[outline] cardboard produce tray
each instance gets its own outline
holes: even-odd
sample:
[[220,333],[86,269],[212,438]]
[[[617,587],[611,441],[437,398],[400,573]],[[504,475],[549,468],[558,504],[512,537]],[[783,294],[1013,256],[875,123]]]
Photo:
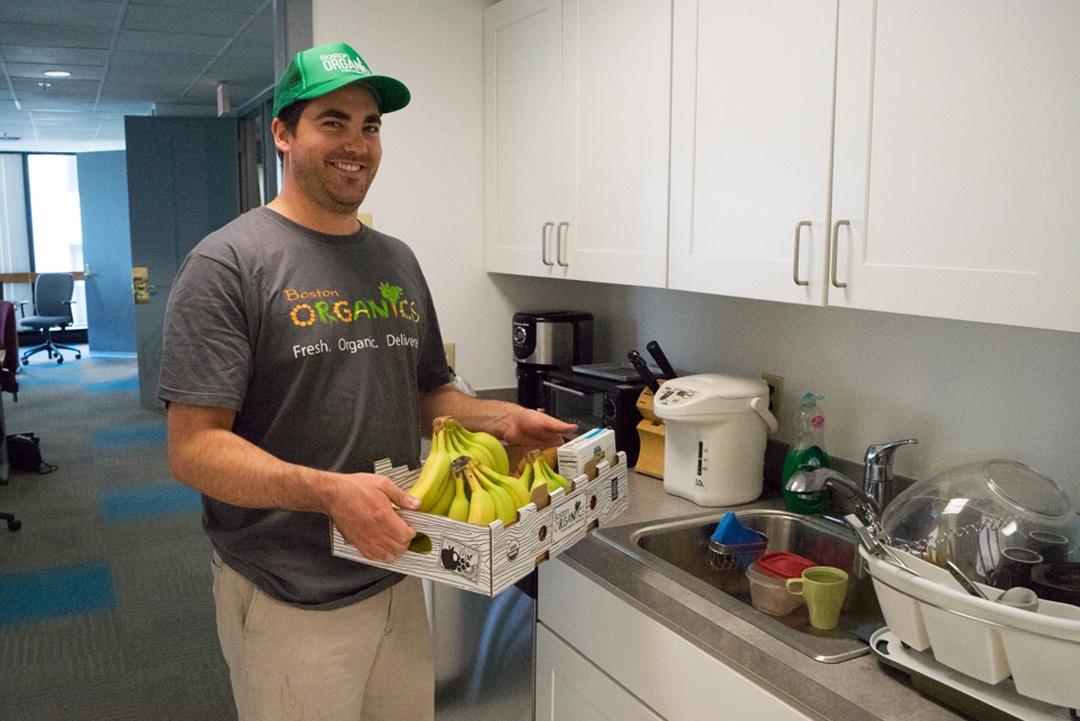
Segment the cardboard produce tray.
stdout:
[[[431,550],[427,554],[409,551],[391,563],[369,560],[344,539],[335,525],[331,524],[331,550],[334,555],[370,565],[440,582],[488,596],[495,596],[533,571],[540,563],[561,553],[585,536],[589,530],[609,523],[629,506],[626,452],[619,451],[615,460],[597,463],[595,473],[582,475],[572,480],[570,492],[560,489],[549,495],[544,490],[534,494],[532,502],[518,510],[518,519],[507,527],[497,520],[487,526],[479,526],[421,512],[399,509],[397,514],[413,528],[431,540]],[[385,475],[406,490],[418,479],[420,469],[411,470],[403,466],[393,468],[388,460],[375,463],[375,472]]]

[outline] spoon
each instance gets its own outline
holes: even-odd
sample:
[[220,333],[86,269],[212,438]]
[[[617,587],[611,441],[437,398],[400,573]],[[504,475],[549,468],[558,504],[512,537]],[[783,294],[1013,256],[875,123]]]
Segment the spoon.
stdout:
[[953,576],[968,593],[985,600],[990,600],[983,591],[976,586],[974,582],[963,573],[960,568],[955,565],[952,561],[946,561],[947,568]]

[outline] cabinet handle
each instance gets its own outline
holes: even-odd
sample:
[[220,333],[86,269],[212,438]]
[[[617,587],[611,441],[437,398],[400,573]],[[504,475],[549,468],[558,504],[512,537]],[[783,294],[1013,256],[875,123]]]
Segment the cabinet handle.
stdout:
[[809,221],[801,221],[796,225],[795,232],[794,257],[793,270],[793,277],[794,281],[797,286],[809,286],[809,281],[800,280],[799,275],[800,247],[800,232],[803,227],[809,227],[813,224]]
[[542,228],[542,236],[541,251],[543,264],[550,267],[554,265],[554,263],[548,260],[548,248],[550,237],[550,232],[553,227],[554,229],[554,222],[545,222]]
[[568,263],[564,261],[563,255],[566,243],[567,234],[569,223],[565,221],[559,223],[557,230],[557,240],[556,244],[557,256],[557,261],[560,266],[564,268],[568,268]]
[[831,265],[831,281],[833,286],[840,289],[848,287],[846,282],[841,283],[837,279],[837,258],[838,252],[839,230],[840,226],[850,226],[850,221],[846,220],[839,220],[834,224],[832,242]]

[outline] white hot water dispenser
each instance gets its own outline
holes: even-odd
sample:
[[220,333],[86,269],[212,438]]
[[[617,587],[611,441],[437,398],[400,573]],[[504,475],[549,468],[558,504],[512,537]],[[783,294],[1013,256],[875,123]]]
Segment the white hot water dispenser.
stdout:
[[714,374],[702,374],[668,379],[655,394],[653,408],[655,415],[666,422],[663,486],[667,493],[683,497],[700,506],[719,506],[736,505],[756,500],[763,491],[764,456],[768,433],[777,431],[778,423],[768,408],[768,386],[764,381]]

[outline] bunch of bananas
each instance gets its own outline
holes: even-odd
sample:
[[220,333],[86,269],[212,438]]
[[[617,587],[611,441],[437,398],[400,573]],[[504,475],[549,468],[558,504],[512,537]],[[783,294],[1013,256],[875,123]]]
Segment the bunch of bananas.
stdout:
[[560,475],[549,465],[546,455],[541,450],[532,450],[525,455],[520,479],[529,490],[530,494],[540,484],[546,485],[548,492],[553,492],[559,488],[570,490],[570,484],[567,479]]
[[533,490],[543,485],[549,493],[559,488],[569,489],[570,483],[550,466],[544,451],[531,450],[522,461],[520,477],[510,476],[508,455],[501,442],[489,433],[468,431],[454,417],[444,416],[434,420],[431,450],[415,483],[407,493],[421,499],[420,511],[478,525],[485,526],[497,519],[508,525],[516,519],[517,510],[529,504]]
[[516,519],[517,509],[527,505],[530,499],[528,490],[518,478],[498,473],[475,458],[461,456],[451,464],[455,482],[455,494],[447,516],[452,519],[485,526],[497,519],[507,526]]
[[455,418],[447,416],[436,419],[433,426],[432,447],[418,478],[408,493],[421,500],[420,511],[486,526],[497,518],[507,525],[516,518],[516,509],[529,503],[529,490],[518,479],[508,475],[509,463],[506,451],[499,440],[487,433],[467,431]]

